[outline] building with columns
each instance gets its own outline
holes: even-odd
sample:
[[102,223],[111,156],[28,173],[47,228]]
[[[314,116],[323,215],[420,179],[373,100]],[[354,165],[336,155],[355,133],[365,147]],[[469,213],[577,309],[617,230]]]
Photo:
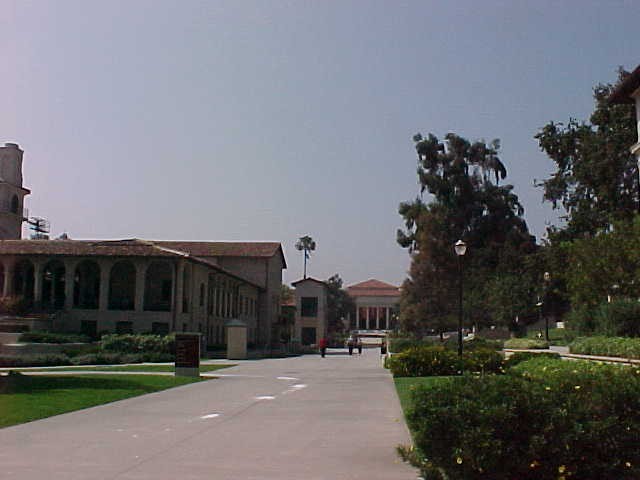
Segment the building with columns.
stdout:
[[393,285],[373,279],[372,279],[347,287],[348,294],[354,299],[356,306],[356,317],[352,324],[352,329],[367,330],[391,330],[395,325],[395,315],[398,308],[400,296],[400,289]]
[[279,242],[206,242],[126,240],[21,240],[22,224],[27,216],[23,207],[24,197],[31,192],[22,186],[22,169],[23,151],[15,143],[6,143],[0,150],[0,292],[3,298],[15,297],[24,300],[32,311],[51,313],[51,330],[81,332],[94,336],[102,332],[152,332],[193,331],[202,333],[207,344],[223,344],[225,340],[225,323],[231,319],[239,319],[247,324],[248,341],[262,345],[271,344],[272,330],[279,320],[282,271],[287,265]]
[[94,336],[101,332],[143,332],[166,333],[173,331],[200,331],[208,344],[220,344],[225,342],[224,323],[230,319],[240,319],[247,324],[249,342],[264,344],[270,343],[272,325],[276,323],[280,312],[279,293],[283,269],[286,265],[280,243],[266,242],[189,242],[130,240],[100,241],[68,240],[0,240],[0,289],[3,297],[22,297],[37,311],[54,313],[54,330],[83,332]]

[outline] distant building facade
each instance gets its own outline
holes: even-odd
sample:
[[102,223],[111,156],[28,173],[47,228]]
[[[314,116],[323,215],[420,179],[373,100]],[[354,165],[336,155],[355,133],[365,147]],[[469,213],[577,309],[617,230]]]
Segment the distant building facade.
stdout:
[[247,324],[248,342],[264,345],[272,344],[272,329],[279,321],[282,272],[286,264],[281,244],[276,242],[203,242],[127,240],[20,240],[22,223],[26,218],[23,207],[24,196],[31,192],[22,187],[22,152],[17,145],[8,143],[0,149],[0,295],[22,299],[35,311],[54,313],[52,329],[64,331],[81,331],[93,336],[103,332],[143,332],[166,333],[174,331],[193,331],[202,333],[207,344],[225,344],[225,322],[238,318]]
[[306,346],[317,344],[321,338],[327,337],[328,320],[327,301],[328,292],[327,285],[322,281],[308,277],[291,284],[295,287],[295,300],[296,304],[295,315],[295,338],[299,340],[301,345]]
[[390,330],[395,327],[396,313],[398,308],[400,296],[400,289],[393,285],[375,279],[371,279],[366,281],[347,287],[348,294],[354,299],[356,306],[356,317],[351,324],[352,329],[363,330]]

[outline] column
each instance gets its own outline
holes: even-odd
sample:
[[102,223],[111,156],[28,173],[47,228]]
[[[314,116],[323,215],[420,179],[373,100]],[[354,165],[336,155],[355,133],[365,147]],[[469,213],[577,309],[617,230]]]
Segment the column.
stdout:
[[73,308],[74,294],[74,285],[75,275],[76,261],[64,261],[65,267],[65,301],[64,310],[70,310]]
[[8,297],[12,295],[14,291],[14,287],[13,285],[15,264],[13,260],[5,261],[4,270],[4,281],[3,296]]
[[[33,261],[34,269],[34,302],[37,308],[42,304],[43,297],[42,299],[43,267],[42,262]],[[55,281],[53,278],[52,280],[51,296],[53,297],[54,292],[54,288],[53,288]],[[48,301],[51,299],[45,299]]]
[[176,267],[176,293],[173,304],[173,307],[176,314],[182,313],[183,294],[184,286],[184,267],[185,265],[183,260],[179,260]]
[[386,307],[386,328],[387,330],[391,330],[391,325],[390,308],[388,307]]
[[100,271],[99,299],[98,308],[100,311],[104,311],[108,310],[109,288],[110,273],[112,265],[112,261],[103,261],[99,263]]
[[356,330],[359,329],[359,314],[360,308],[356,302],[356,318],[355,325],[354,329]]
[[135,293],[134,308],[136,312],[142,312],[144,309],[145,283],[145,278],[146,274],[147,264],[145,261],[136,261],[135,264],[136,271],[135,286]]

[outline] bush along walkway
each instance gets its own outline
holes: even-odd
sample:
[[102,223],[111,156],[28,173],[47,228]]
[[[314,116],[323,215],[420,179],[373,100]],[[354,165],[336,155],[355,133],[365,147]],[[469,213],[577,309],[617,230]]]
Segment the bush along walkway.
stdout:
[[508,354],[512,354],[524,352],[535,354],[542,354],[552,352],[556,353],[563,358],[573,360],[583,360],[606,363],[634,365],[640,365],[640,359],[620,357],[593,355],[570,353],[569,352],[567,347],[552,347],[548,350],[532,349],[525,350],[517,349],[509,349],[505,348],[504,352]]

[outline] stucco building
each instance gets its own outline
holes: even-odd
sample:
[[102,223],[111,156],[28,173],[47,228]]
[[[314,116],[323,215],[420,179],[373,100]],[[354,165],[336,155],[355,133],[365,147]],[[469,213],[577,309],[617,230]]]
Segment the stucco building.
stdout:
[[114,240],[20,240],[22,223],[26,217],[23,211],[23,198],[30,192],[22,187],[22,152],[16,144],[6,144],[0,151],[0,295],[23,299],[35,311],[52,313],[52,330],[81,331],[94,336],[102,332],[151,332],[190,331],[201,332],[208,345],[225,343],[225,322],[233,318],[247,323],[248,341],[260,345],[271,344],[273,327],[279,320],[282,271],[287,265],[279,242],[215,242],[153,241],[136,239]]
[[328,322],[327,313],[327,285],[322,281],[310,277],[291,283],[295,288],[295,301],[296,305],[295,316],[295,338],[299,340],[301,345],[305,346],[317,344],[320,339],[327,337]]
[[375,279],[371,279],[366,281],[347,287],[348,294],[354,299],[356,306],[356,317],[352,324],[352,329],[367,330],[391,330],[395,325],[395,315],[397,311],[400,297],[400,289],[393,285]]

